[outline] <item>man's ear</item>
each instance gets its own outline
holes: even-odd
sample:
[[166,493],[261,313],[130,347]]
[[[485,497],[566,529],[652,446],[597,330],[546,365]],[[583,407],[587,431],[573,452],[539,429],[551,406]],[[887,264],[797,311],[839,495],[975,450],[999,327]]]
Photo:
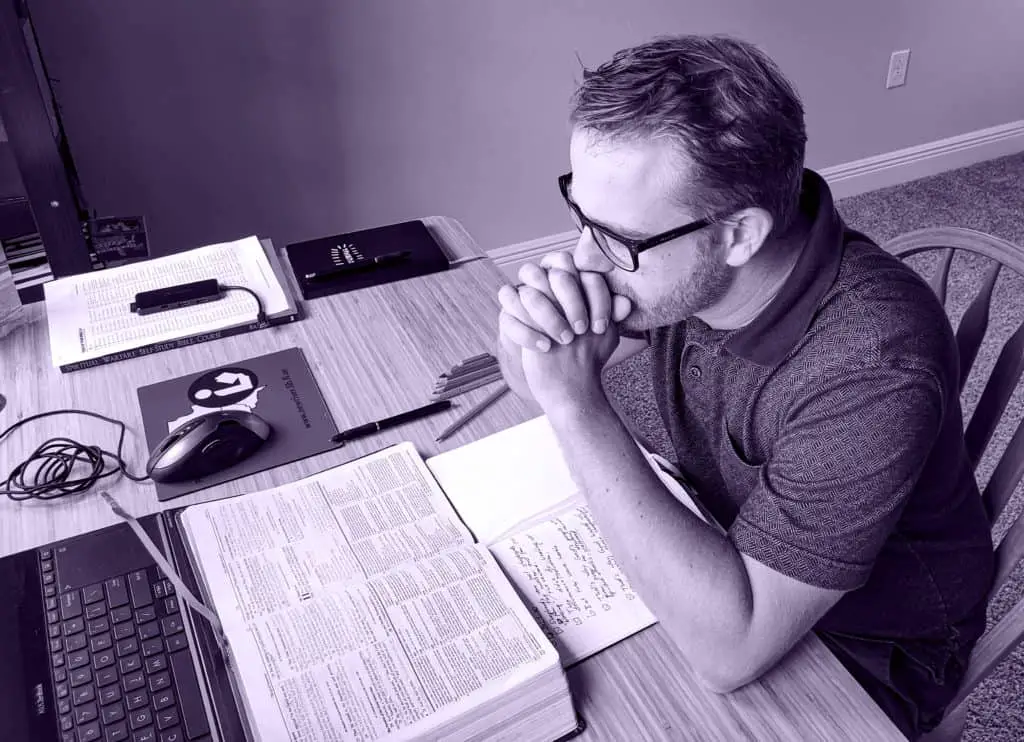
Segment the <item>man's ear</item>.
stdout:
[[733,267],[739,267],[747,263],[765,243],[773,225],[773,218],[766,210],[756,207],[751,207],[736,212],[723,221],[720,226],[727,264]]

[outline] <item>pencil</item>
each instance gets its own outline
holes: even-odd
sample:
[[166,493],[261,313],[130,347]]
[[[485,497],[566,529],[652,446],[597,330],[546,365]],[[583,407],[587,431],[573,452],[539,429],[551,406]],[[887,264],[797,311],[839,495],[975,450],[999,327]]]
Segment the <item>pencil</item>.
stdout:
[[500,387],[441,432],[435,442],[441,442],[447,438],[466,424],[482,412],[489,406],[499,399],[503,394],[509,391],[509,387],[503,383]]

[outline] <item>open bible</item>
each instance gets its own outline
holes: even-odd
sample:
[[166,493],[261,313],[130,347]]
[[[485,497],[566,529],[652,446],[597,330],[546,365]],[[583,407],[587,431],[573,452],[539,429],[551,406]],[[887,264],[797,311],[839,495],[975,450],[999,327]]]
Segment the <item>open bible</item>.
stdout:
[[[244,712],[254,737],[261,740],[504,740],[548,742],[573,733],[579,727],[563,668],[654,623],[655,618],[629,586],[571,478],[547,419],[543,416],[424,461],[410,442],[399,444],[288,485],[182,509],[176,516],[201,585],[223,626]],[[699,513],[663,459],[644,451],[652,466],[675,496]]]
[[411,443],[404,443],[285,486],[185,508],[176,515],[208,603],[220,616],[245,718],[253,738],[270,742],[309,740],[494,740],[550,742],[576,731],[578,722],[559,657],[487,549],[473,541]]

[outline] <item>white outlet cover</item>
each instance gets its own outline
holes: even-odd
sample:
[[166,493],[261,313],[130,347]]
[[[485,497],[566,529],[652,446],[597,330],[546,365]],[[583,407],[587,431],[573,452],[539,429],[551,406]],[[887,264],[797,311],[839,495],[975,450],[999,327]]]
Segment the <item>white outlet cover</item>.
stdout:
[[904,85],[906,81],[907,70],[909,65],[910,48],[893,52],[891,56],[887,75],[886,84],[886,88],[892,88]]

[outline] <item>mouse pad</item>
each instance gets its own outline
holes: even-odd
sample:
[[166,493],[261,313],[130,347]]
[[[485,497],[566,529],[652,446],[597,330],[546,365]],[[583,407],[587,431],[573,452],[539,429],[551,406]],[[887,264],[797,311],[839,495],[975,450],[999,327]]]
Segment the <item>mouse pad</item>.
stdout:
[[324,452],[336,447],[329,439],[339,431],[330,414],[321,392],[301,349],[291,348],[138,388],[138,395],[149,452],[174,429],[192,418],[218,410],[231,409],[251,411],[266,420],[273,427],[273,435],[252,456],[227,469],[198,480],[170,483],[155,483],[158,501],[165,501],[218,484]]

